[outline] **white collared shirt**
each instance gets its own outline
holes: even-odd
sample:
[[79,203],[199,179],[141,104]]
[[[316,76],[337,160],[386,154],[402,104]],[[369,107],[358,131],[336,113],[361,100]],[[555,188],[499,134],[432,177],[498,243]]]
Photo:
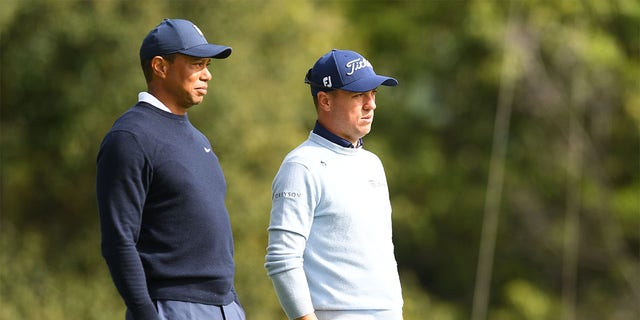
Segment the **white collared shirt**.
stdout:
[[148,103],[161,110],[171,113],[170,109],[154,96],[151,94],[147,92],[140,92],[138,95],[138,101],[144,102]]

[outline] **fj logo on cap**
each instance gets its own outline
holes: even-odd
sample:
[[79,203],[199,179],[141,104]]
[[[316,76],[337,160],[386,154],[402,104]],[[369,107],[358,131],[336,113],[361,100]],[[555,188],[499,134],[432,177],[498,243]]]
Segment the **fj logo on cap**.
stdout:
[[332,87],[331,76],[327,76],[323,78],[323,85],[326,87]]
[[372,66],[369,61],[363,58],[358,58],[348,62],[347,61],[346,68],[351,70],[346,73],[346,75],[350,76],[351,75],[356,71],[367,67],[371,67],[372,69]]

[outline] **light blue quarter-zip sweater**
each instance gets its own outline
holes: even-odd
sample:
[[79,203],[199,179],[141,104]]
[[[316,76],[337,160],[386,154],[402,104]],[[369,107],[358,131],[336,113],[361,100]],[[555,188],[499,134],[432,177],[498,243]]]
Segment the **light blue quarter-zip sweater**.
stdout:
[[277,295],[288,317],[292,319],[319,310],[397,310],[402,308],[403,301],[392,239],[391,208],[386,179],[382,163],[376,155],[362,148],[344,148],[312,132],[307,140],[286,156],[273,182],[272,205],[269,236],[265,267],[274,284]]

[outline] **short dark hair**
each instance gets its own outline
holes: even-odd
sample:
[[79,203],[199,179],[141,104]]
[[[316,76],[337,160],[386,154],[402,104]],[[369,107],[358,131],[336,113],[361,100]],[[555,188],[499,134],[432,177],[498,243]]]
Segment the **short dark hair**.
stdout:
[[[153,69],[152,71],[151,64],[152,59],[149,59],[141,60],[141,67],[147,83],[149,83],[152,79]],[[172,63],[175,59],[176,53],[172,54],[164,55],[160,56],[164,59],[167,60]]]

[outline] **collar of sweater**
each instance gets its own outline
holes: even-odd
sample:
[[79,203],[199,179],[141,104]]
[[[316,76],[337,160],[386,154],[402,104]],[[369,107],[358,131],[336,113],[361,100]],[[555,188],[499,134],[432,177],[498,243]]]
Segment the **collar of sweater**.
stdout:
[[328,130],[317,121],[316,120],[315,126],[312,132],[334,143],[342,147],[349,148],[358,148],[363,146],[363,140],[364,139],[360,138],[355,146],[351,142],[336,135]]

